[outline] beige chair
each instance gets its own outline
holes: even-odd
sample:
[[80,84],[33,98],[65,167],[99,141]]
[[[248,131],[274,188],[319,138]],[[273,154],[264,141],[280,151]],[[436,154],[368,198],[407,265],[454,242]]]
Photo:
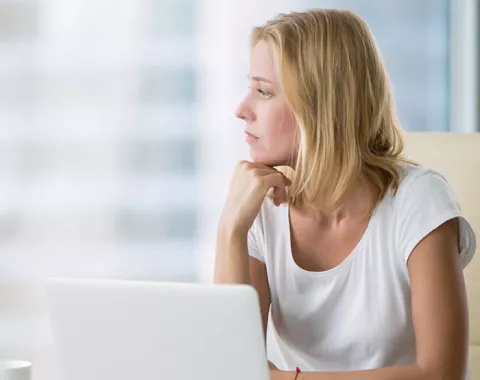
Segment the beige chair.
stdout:
[[[445,176],[453,188],[457,196],[464,215],[471,223],[477,236],[477,255],[480,255],[480,134],[432,133],[418,133],[410,132],[405,135],[406,141],[406,153],[408,157],[425,167],[436,170]],[[471,380],[480,380],[480,259],[476,255],[465,271],[470,313],[470,362]]]

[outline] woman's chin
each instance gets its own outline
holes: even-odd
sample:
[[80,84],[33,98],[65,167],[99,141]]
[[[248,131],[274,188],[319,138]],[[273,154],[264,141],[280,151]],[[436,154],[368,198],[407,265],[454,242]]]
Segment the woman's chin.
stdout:
[[270,157],[263,155],[258,155],[251,153],[251,157],[252,161],[258,164],[259,164],[271,167],[280,166],[288,166],[288,162],[286,159],[282,159]]

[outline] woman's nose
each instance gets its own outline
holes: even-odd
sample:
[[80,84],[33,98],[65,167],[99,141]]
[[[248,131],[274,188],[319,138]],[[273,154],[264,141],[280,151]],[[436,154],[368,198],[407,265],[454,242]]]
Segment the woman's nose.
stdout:
[[236,117],[248,122],[252,122],[253,121],[255,117],[253,112],[246,102],[245,98],[239,105],[235,111],[235,115]]

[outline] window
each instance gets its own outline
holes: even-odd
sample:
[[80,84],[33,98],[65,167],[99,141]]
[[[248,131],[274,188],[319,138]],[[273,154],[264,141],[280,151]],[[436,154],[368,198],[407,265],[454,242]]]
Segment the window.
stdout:
[[194,281],[195,277],[193,249],[198,218],[196,206],[197,154],[195,36],[195,0],[127,0],[122,2],[65,0],[44,2],[7,0],[0,3],[0,175],[2,182],[0,192],[0,357],[22,358],[33,362],[35,380],[53,379],[56,371],[43,285],[47,276],[114,277],[148,280]]

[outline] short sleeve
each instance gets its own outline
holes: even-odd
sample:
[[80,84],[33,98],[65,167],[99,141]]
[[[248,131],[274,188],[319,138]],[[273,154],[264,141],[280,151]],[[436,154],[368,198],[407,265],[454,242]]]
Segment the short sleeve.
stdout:
[[471,260],[475,252],[476,244],[475,235],[468,221],[463,217],[454,192],[444,177],[434,171],[426,171],[407,185],[405,189],[399,190],[398,196],[396,232],[397,246],[406,264],[412,252],[421,240],[434,230],[450,219],[459,218],[459,248],[462,266],[464,269]]
[[265,259],[260,245],[259,242],[261,240],[258,235],[258,227],[256,222],[255,221],[253,225],[250,229],[248,233],[248,251],[250,256],[253,257],[262,262],[265,263]]

